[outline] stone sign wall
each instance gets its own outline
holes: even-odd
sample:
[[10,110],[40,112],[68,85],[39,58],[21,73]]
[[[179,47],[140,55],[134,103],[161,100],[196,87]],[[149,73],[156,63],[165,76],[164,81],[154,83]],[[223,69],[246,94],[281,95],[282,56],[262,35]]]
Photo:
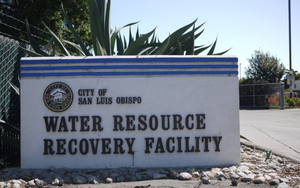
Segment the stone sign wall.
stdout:
[[149,56],[137,57],[133,56],[115,57],[86,57],[22,58],[21,66],[21,168],[47,168],[51,166],[58,168],[101,168],[132,167],[165,167],[227,165],[236,164],[240,162],[239,124],[238,69],[236,57],[212,56]]

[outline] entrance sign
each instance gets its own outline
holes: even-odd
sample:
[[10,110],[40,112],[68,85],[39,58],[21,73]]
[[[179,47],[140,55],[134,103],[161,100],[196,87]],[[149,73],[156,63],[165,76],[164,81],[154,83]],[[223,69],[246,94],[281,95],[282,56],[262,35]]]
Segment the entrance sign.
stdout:
[[238,92],[238,61],[237,57],[217,56],[149,56],[108,56],[104,57],[64,57],[42,58],[21,58],[21,168],[48,168],[52,166],[58,168],[106,168],[129,167],[167,167],[233,165],[240,163],[239,101]]

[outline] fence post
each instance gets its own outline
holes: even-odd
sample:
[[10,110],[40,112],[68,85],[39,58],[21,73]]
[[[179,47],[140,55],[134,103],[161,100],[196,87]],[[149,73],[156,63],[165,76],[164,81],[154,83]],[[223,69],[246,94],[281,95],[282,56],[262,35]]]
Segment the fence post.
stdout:
[[253,84],[253,107],[257,106],[255,104],[255,84]]
[[285,104],[284,89],[284,83],[280,83],[280,105],[282,110],[286,109],[285,108]]

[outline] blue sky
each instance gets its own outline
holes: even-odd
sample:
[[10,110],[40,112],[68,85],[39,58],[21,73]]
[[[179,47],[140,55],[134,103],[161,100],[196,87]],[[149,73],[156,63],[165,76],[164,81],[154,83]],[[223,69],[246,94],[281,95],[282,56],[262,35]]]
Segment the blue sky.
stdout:
[[[171,33],[198,18],[197,26],[205,22],[205,25],[201,28],[205,29],[204,33],[196,40],[196,45],[204,44],[209,45],[218,37],[217,47],[215,52],[220,52],[232,48],[226,55],[233,55],[239,57],[239,66],[241,63],[242,77],[244,77],[245,68],[249,65],[247,59],[250,59],[255,50],[261,50],[270,54],[280,59],[287,69],[289,69],[289,46],[288,13],[288,0],[225,0],[189,0],[185,1],[173,0],[138,0],[113,0],[111,7],[111,27],[115,28],[132,22],[139,21],[138,26],[141,33],[146,33],[157,27],[156,34],[160,40],[164,39]],[[300,72],[300,0],[291,0],[292,41],[292,68]],[[128,30],[124,29],[121,34],[128,36]],[[136,26],[132,28],[135,34]],[[204,52],[199,55],[206,55]]]

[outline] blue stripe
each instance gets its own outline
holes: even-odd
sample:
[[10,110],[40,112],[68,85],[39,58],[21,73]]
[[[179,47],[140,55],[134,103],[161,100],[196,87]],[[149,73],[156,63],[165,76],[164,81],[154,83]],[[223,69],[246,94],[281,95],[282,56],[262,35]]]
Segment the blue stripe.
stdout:
[[21,65],[30,64],[52,64],[73,63],[77,63],[75,64],[82,63],[129,63],[127,62],[136,63],[140,63],[167,62],[183,62],[181,63],[189,62],[187,63],[194,62],[238,62],[238,58],[236,57],[169,57],[163,58],[165,57],[142,58],[138,58],[134,57],[136,58],[103,58],[91,59],[87,58],[87,59],[83,58],[79,59],[48,59],[21,59]]
[[54,70],[71,70],[90,69],[98,70],[101,69],[185,69],[214,68],[222,69],[231,68],[238,68],[238,65],[232,65],[234,64],[229,65],[223,64],[216,64],[214,65],[106,65],[86,66],[87,65],[81,66],[60,66],[30,67],[20,67],[21,71],[35,71]]
[[225,75],[232,74],[237,75],[239,71],[150,71],[152,72],[146,71],[148,72],[70,72],[58,73],[60,72],[53,73],[49,72],[43,73],[21,73],[21,77],[43,77],[70,76],[139,76],[160,75],[211,75]]

